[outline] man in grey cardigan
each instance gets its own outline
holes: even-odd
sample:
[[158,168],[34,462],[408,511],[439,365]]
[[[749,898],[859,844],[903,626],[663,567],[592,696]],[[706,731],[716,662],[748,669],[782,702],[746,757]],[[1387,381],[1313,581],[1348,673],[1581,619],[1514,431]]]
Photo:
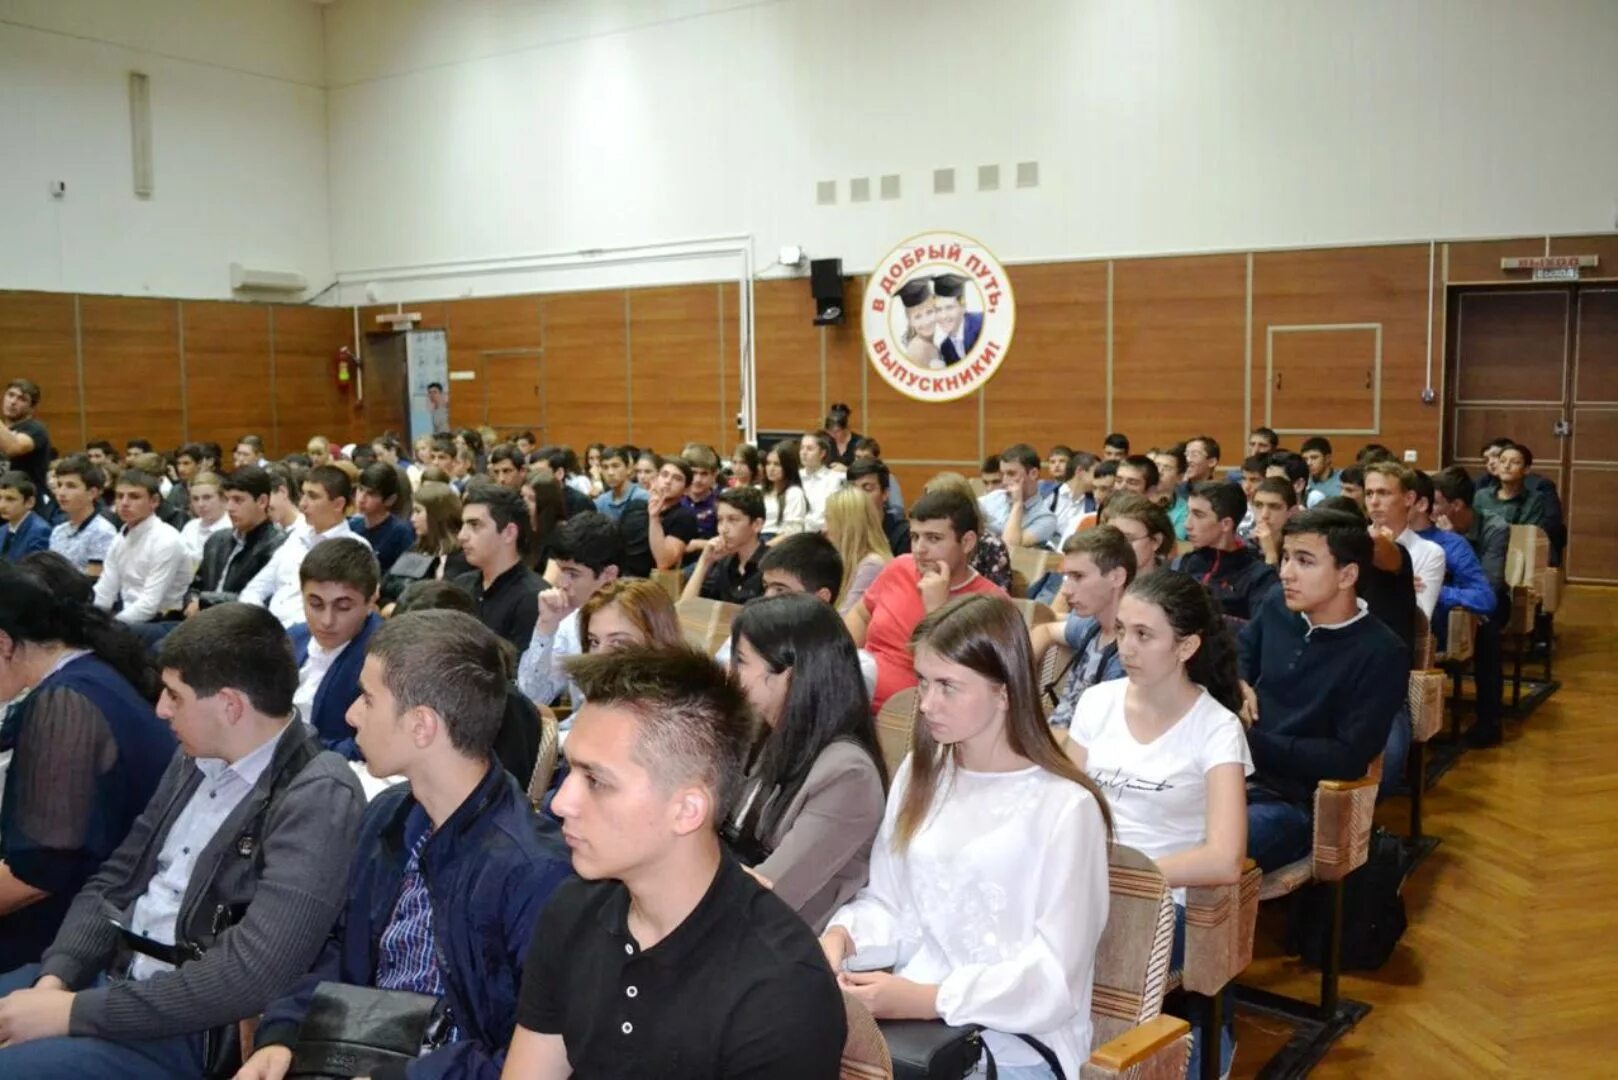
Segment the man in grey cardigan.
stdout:
[[287,637],[278,620],[263,609],[233,602],[203,611],[164,640],[158,659],[163,685],[158,711],[171,725],[181,746],[147,807],[116,851],[79,893],[43,961],[0,977],[0,1075],[9,1080],[65,1076],[196,1077],[235,1069],[237,1020],[256,1015],[308,970],[341,906],[365,797],[345,760],[326,750],[292,712],[298,676]]

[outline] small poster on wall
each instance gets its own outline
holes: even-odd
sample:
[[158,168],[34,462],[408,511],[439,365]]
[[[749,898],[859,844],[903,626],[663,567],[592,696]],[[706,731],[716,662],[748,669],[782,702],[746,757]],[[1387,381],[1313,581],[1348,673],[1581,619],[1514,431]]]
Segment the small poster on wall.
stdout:
[[978,241],[953,232],[930,232],[906,240],[889,253],[869,277],[863,302],[861,322],[867,356],[882,378],[897,391],[920,402],[941,402],[959,399],[983,387],[1003,363],[1015,325],[1015,305],[1010,283],[999,261]]

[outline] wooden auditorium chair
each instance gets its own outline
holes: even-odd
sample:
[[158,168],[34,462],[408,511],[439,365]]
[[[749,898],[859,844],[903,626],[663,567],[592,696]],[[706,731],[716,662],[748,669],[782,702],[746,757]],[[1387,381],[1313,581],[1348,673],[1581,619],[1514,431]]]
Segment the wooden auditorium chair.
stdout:
[[890,696],[879,711],[876,720],[876,734],[888,773],[891,778],[910,751],[913,727],[918,706],[918,690],[912,686]]
[[[1250,965],[1253,954],[1259,893],[1262,875],[1255,862],[1247,859],[1243,875],[1237,882],[1222,885],[1192,886],[1185,889],[1186,935],[1182,969],[1169,973],[1168,990],[1180,989],[1194,998],[1203,1047],[1218,1047],[1223,1023],[1221,993]],[[1203,1054],[1202,1076],[1215,1080],[1219,1075],[1219,1052]]]
[[1048,648],[1038,665],[1040,703],[1047,720],[1061,697],[1063,678],[1074,658],[1074,651],[1062,643]]
[[683,635],[690,645],[713,655],[729,640],[732,623],[741,610],[741,605],[699,597],[688,600],[677,601],[675,605]]
[[[1426,617],[1418,607],[1416,613],[1415,658],[1410,675],[1407,702],[1411,727],[1411,742],[1407,767],[1407,783],[1410,801],[1408,842],[1424,854],[1437,844],[1422,835],[1422,817],[1427,777],[1427,744],[1444,726],[1446,672],[1437,666],[1440,658],[1436,652],[1435,639]],[[1452,636],[1450,642],[1470,656],[1471,642],[1471,615],[1457,608],[1450,613],[1449,625],[1451,634],[1456,635],[1458,624],[1464,628],[1458,638]]]
[[655,569],[651,570],[650,579],[667,593],[672,602],[678,603],[682,594],[684,583],[682,573],[678,568],[664,569]]
[[555,714],[549,707],[541,706],[539,710],[541,728],[538,752],[527,790],[528,797],[535,810],[539,809],[555,773],[559,752],[559,722]]
[[1048,573],[1059,571],[1061,563],[1061,555],[1042,547],[1019,546],[1010,548],[1011,582],[1010,595],[1015,598],[1030,597],[1032,588]]
[[839,1080],[892,1080],[893,1070],[891,1056],[878,1024],[864,1004],[844,990],[843,995],[847,1025],[847,1035],[840,1064]]
[[[1504,632],[1513,640],[1512,709],[1526,714],[1559,688],[1553,677],[1554,610],[1558,607],[1565,584],[1565,569],[1549,566],[1550,541],[1545,531],[1537,526],[1513,524],[1510,528],[1505,574],[1506,583],[1510,591],[1511,615]],[[1543,679],[1529,690],[1526,706],[1523,701],[1523,659],[1537,639],[1545,646]]]
[[1035,627],[1057,621],[1060,617],[1048,605],[1024,598],[1019,598],[1014,596],[1010,599],[1022,616],[1026,627],[1031,630]]

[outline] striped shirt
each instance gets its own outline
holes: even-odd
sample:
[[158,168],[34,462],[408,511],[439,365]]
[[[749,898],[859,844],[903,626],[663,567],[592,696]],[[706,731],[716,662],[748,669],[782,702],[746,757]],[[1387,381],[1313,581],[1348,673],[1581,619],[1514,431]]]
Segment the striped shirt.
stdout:
[[[406,824],[407,836],[417,832],[404,871],[399,895],[390,920],[380,937],[376,984],[379,989],[412,991],[442,999],[445,994],[444,982],[438,965],[431,900],[420,866],[421,853],[434,831],[419,804],[411,812]],[[459,1029],[451,1027],[449,1041],[459,1039]]]

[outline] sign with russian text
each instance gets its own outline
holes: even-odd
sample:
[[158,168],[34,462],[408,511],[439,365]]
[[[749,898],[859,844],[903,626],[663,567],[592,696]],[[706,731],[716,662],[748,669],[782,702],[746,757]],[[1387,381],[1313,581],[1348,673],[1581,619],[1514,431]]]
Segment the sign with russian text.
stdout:
[[1560,255],[1509,257],[1501,259],[1501,270],[1540,270],[1594,268],[1599,266],[1599,256],[1593,255]]
[[860,318],[867,356],[882,378],[897,391],[920,402],[941,402],[959,399],[982,388],[1004,362],[1015,325],[1015,306],[1010,282],[998,260],[977,241],[954,232],[932,232],[911,238],[894,249],[869,276]]

